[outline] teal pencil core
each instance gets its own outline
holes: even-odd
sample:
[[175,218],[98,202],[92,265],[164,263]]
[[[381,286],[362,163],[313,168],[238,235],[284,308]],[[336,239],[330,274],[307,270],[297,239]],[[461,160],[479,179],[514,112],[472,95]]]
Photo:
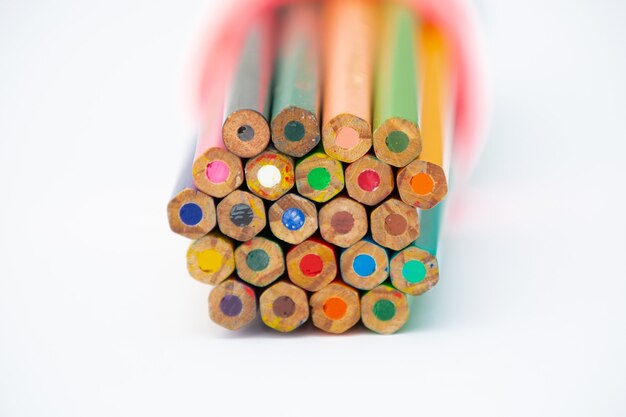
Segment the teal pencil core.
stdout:
[[386,145],[389,149],[391,151],[395,153],[400,153],[406,150],[408,146],[409,142],[409,138],[407,134],[401,131],[396,130],[389,133],[386,139]]
[[269,264],[270,260],[268,254],[264,250],[260,249],[256,249],[249,252],[246,258],[246,263],[249,268],[254,271],[261,271],[265,269]]
[[386,321],[390,320],[394,317],[396,312],[396,307],[391,301],[384,299],[377,301],[374,305],[372,309],[373,313],[378,319],[382,321]]
[[304,126],[301,122],[292,120],[287,123],[284,128],[284,135],[287,140],[294,142],[300,141],[305,135],[305,130]]
[[405,280],[411,283],[418,283],[425,279],[427,271],[424,265],[420,262],[416,260],[410,260],[403,266],[402,271],[402,275],[404,276]]

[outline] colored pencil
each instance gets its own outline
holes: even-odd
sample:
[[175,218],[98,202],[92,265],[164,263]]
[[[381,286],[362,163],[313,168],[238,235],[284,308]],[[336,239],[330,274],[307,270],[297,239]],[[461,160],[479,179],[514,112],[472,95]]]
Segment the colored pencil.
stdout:
[[392,257],[390,264],[390,273],[391,281],[394,287],[403,292],[415,296],[420,295],[429,290],[436,285],[439,279],[439,269],[437,259],[435,255],[414,245],[412,245],[402,250]]
[[264,287],[272,283],[285,273],[285,258],[281,247],[275,242],[269,239],[258,236],[250,240],[239,245],[234,253],[236,271],[239,278],[248,283],[258,287]]
[[324,70],[323,119],[322,140],[327,155],[344,162],[352,162],[363,156],[371,147],[372,141],[371,113],[373,74],[373,65],[375,36],[375,12],[372,1],[364,0],[332,0],[324,2]]
[[[289,193],[282,197],[270,206],[268,214],[269,218],[270,228],[273,234],[282,241],[293,244],[299,244],[311,236],[318,229],[318,221],[316,208],[314,204],[306,199],[295,194]],[[219,219],[219,206],[218,208],[218,221]]]
[[231,84],[230,91],[226,100],[226,117],[223,124],[222,131],[223,140],[226,148],[240,157],[247,158],[257,155],[267,147],[270,139],[270,130],[268,121],[270,113],[271,86],[274,56],[275,26],[274,14],[270,12],[259,14],[258,19],[252,23],[245,38]]
[[386,2],[382,7],[382,17],[380,38],[378,49],[374,103],[374,122],[373,145],[376,156],[383,161],[395,167],[404,167],[420,155],[422,147],[418,122],[418,93],[417,54],[415,36],[417,32],[417,23],[414,13],[406,6],[396,2]]
[[259,300],[261,317],[263,322],[269,327],[280,332],[290,332],[301,326],[309,317],[309,308],[307,295],[305,291],[298,287],[290,283],[283,281],[279,281],[266,289],[261,295]]
[[345,332],[354,326],[360,320],[360,300],[358,292],[353,288],[340,282],[335,281],[312,295],[309,302],[311,309],[311,318],[314,326],[326,332],[336,334],[340,334]]
[[220,201],[217,207],[217,220],[220,231],[227,236],[239,241],[248,241],[254,237],[265,228],[267,220],[263,201],[258,197],[246,191],[236,190]]
[[335,196],[343,189],[345,184],[343,168],[341,162],[325,154],[322,149],[308,155],[297,162],[295,171],[296,177],[296,186],[299,194],[316,202],[325,202],[331,199]]
[[364,325],[369,329],[377,333],[384,334],[390,334],[397,331],[405,325],[409,317],[409,306],[407,298],[405,294],[386,284],[382,284],[361,296],[361,319]]
[[215,204],[213,198],[202,192],[196,189],[190,167],[193,162],[193,153],[190,153],[191,158],[184,163],[173,191],[172,196],[167,206],[167,210],[168,222],[171,230],[176,233],[191,239],[197,239],[203,236],[212,230],[216,224]]
[[423,150],[419,160],[413,162],[398,172],[398,187],[401,198],[408,204],[425,209],[429,209],[437,205],[445,196],[448,188],[446,172],[449,164],[448,156],[451,139],[452,110],[450,64],[448,55],[449,51],[442,34],[436,28],[426,24],[421,31],[420,46],[423,78],[422,99],[423,104],[421,120],[423,140]]
[[370,155],[366,155],[348,166],[345,171],[346,190],[351,197],[361,203],[371,206],[375,205],[379,203],[389,196],[394,189],[395,184],[393,170],[389,165]]
[[319,227],[321,236],[328,242],[343,248],[349,247],[364,237],[368,230],[368,223],[366,210],[363,205],[348,197],[340,196],[325,204],[319,211]]
[[308,291],[317,292],[334,280],[337,274],[337,263],[334,248],[330,245],[315,239],[309,239],[294,247],[287,253],[286,260],[288,276],[291,282]]
[[279,42],[274,80],[271,129],[274,146],[286,154],[298,157],[305,155],[317,145],[320,139],[319,121],[320,117],[320,67],[319,28],[319,9],[316,3],[304,2],[287,6],[281,18],[281,33]]
[[293,186],[295,181],[294,175],[294,164],[292,158],[273,149],[268,149],[255,157],[248,160],[245,165],[245,172],[246,182],[249,190],[256,195],[267,200],[273,201],[279,198],[290,190]]
[[418,238],[420,231],[419,217],[416,209],[396,198],[389,198],[373,210],[370,215],[370,223],[372,238],[380,245],[393,250],[400,250],[413,242]]
[[342,252],[340,259],[340,269],[342,279],[348,284],[356,288],[364,290],[371,290],[386,280],[389,275],[389,261],[387,251],[382,247],[368,239],[363,239]]
[[194,242],[190,246],[187,252],[187,268],[190,275],[195,279],[203,283],[211,285],[216,285],[228,278],[233,272],[235,267],[234,258],[234,245],[232,240],[217,232],[212,232]]
[[256,296],[254,290],[248,285],[238,281],[232,277],[212,289],[209,295],[209,316],[212,321],[225,328],[231,330],[238,330],[253,321],[256,316],[257,306]]
[[[244,174],[240,158],[225,149],[218,147],[210,147],[199,155],[194,161],[192,169],[192,173],[196,187],[200,190],[211,196],[220,198],[225,196],[240,186],[243,182]],[[200,143],[198,149],[203,148]]]

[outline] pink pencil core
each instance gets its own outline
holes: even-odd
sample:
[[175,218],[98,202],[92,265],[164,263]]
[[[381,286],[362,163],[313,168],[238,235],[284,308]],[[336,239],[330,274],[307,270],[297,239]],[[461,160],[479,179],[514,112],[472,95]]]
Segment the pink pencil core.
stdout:
[[343,149],[347,150],[355,147],[359,142],[359,136],[358,132],[354,129],[349,127],[343,127],[339,129],[336,135],[336,145]]
[[206,172],[206,176],[209,181],[213,183],[218,184],[223,183],[229,177],[230,173],[230,169],[228,165],[224,162],[220,160],[216,160],[211,162],[207,165]]

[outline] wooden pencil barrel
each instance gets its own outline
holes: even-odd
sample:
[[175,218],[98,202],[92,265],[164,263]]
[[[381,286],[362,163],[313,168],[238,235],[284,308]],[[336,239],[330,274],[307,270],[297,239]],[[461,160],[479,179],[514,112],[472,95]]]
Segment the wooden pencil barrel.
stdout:
[[263,201],[258,197],[248,192],[236,190],[223,199],[217,206],[217,220],[220,231],[227,236],[239,241],[248,241],[254,237],[265,228],[267,220]]
[[349,247],[364,237],[368,230],[368,225],[367,214],[364,206],[349,197],[339,196],[325,204],[319,211],[319,226],[321,236],[328,242],[343,248]]
[[417,25],[415,15],[408,7],[396,2],[386,2],[382,8],[382,19],[378,50],[376,80],[374,99],[374,122],[373,145],[376,156],[383,161],[395,167],[404,167],[420,155],[422,146],[418,124],[418,75],[416,41]]
[[264,324],[271,328],[280,332],[290,332],[299,327],[309,319],[309,308],[307,295],[305,291],[293,284],[283,281],[279,281],[266,289],[261,295],[259,300],[261,317]]
[[370,215],[370,219],[372,238],[380,245],[393,250],[400,250],[412,243],[418,238],[420,231],[419,217],[416,209],[396,198],[390,198],[381,204],[372,211]]
[[274,15],[270,12],[266,12],[253,21],[243,42],[243,46],[236,66],[230,90],[226,100],[226,118],[223,124],[222,131],[223,142],[227,149],[240,157],[247,158],[257,155],[267,147],[270,139],[270,130],[268,121],[270,113],[271,86],[274,56],[275,26]]
[[200,282],[211,285],[216,285],[228,278],[233,272],[235,267],[234,256],[234,245],[231,239],[217,232],[212,232],[192,243],[187,252],[187,268],[190,275],[195,279]]
[[356,288],[364,290],[371,290],[386,280],[389,275],[389,261],[387,251],[382,247],[367,239],[363,239],[342,252],[340,259],[340,269],[342,279],[348,284]]
[[371,148],[372,142],[371,111],[373,75],[373,66],[375,35],[375,15],[372,2],[365,0],[331,0],[324,2],[324,83],[322,139],[326,153],[334,158],[344,162],[352,162],[363,156]]
[[285,273],[285,261],[282,249],[277,243],[269,239],[257,236],[250,240],[239,245],[234,253],[236,271],[238,276],[244,281],[258,287],[264,287],[272,283]]
[[438,204],[444,198],[447,193],[447,181],[446,176],[441,166],[426,161],[416,160],[400,170],[397,175],[397,182],[399,195],[404,202],[412,206],[424,209],[430,209]]
[[310,302],[312,323],[318,328],[326,332],[336,334],[340,334],[345,332],[354,326],[360,320],[360,300],[358,292],[352,287],[336,281],[330,284],[319,291],[311,295]]
[[335,252],[333,247],[320,241],[312,239],[308,239],[294,247],[287,253],[286,260],[288,276],[291,282],[308,291],[319,291],[335,279],[338,270]]
[[272,149],[268,149],[255,157],[248,160],[245,166],[245,172],[246,182],[249,190],[256,195],[267,200],[275,201],[286,193],[294,186],[295,179],[293,158],[282,153]]
[[406,294],[386,284],[382,284],[365,294],[361,298],[361,319],[364,325],[369,329],[377,333],[384,334],[389,334],[394,333],[404,326],[408,320],[409,316],[409,306]]
[[231,330],[238,330],[253,321],[256,316],[257,307],[256,296],[254,291],[251,287],[232,278],[230,278],[213,288],[209,295],[209,316],[212,321],[225,328]]
[[176,184],[173,190],[172,196],[167,206],[167,210],[168,222],[171,230],[176,233],[191,239],[197,239],[205,235],[215,227],[216,223],[215,204],[213,198],[197,189],[194,183],[191,167],[193,163],[194,152],[192,151],[182,167]]
[[308,153],[319,143],[320,137],[319,123],[320,119],[320,80],[319,9],[315,3],[308,2],[287,6],[281,20],[281,33],[279,42],[274,80],[271,129],[274,146],[280,151],[292,156],[300,157]]
[[437,258],[427,251],[414,246],[409,246],[392,257],[390,264],[390,273],[391,281],[394,287],[403,292],[415,296],[420,295],[429,290],[436,285],[439,279],[439,270]]
[[366,155],[348,166],[345,171],[346,190],[351,197],[361,203],[371,206],[378,204],[390,195],[393,190],[395,185],[393,171],[389,165],[370,155]]
[[335,196],[344,188],[345,184],[343,168],[340,162],[321,151],[315,152],[301,159],[297,162],[295,171],[296,177],[296,186],[299,193],[303,196],[316,202],[325,202],[331,199]]
[[270,206],[268,214],[269,218],[270,228],[273,234],[282,241],[293,244],[299,244],[311,236],[318,229],[318,221],[316,208],[314,204],[304,198],[292,193],[289,193],[282,197]]
[[208,149],[195,159],[192,168],[192,173],[194,180],[195,186],[200,190],[211,196],[220,198],[225,196],[237,188],[243,183],[244,175],[241,159],[227,150],[219,147],[213,147]]

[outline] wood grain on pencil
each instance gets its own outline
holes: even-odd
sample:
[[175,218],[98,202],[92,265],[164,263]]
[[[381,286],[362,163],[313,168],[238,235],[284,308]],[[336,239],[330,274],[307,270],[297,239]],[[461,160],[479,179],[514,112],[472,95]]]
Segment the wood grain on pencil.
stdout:
[[316,292],[323,288],[335,279],[338,269],[334,248],[326,243],[315,239],[309,239],[294,247],[287,253],[286,260],[288,275],[291,282],[308,291]]
[[384,248],[373,242],[367,239],[363,239],[342,252],[340,259],[340,269],[342,279],[348,284],[358,289],[369,290],[374,288],[386,280],[389,275],[389,261],[387,252]]
[[353,288],[340,282],[335,281],[312,295],[310,299],[311,317],[313,324],[318,328],[326,332],[336,334],[344,333],[355,325],[360,320],[360,300],[358,292]]
[[266,289],[261,295],[259,300],[261,317],[264,324],[271,328],[280,332],[291,332],[299,327],[309,319],[309,311],[308,298],[306,292],[293,284],[283,281],[279,281]]
[[281,247],[274,241],[266,238],[257,236],[250,240],[245,242],[238,246],[234,253],[236,271],[238,276],[244,281],[258,287],[264,287],[272,283],[285,273],[285,261],[284,254]]
[[217,232],[212,232],[194,242],[190,246],[187,252],[187,268],[190,275],[195,279],[203,283],[211,285],[216,285],[230,276],[233,272],[235,267],[234,258],[234,245],[231,239]]
[[378,206],[371,212],[370,219],[372,238],[380,245],[396,251],[402,249],[417,239],[419,235],[419,219],[417,211],[414,207],[410,206],[396,198],[390,198]]
[[328,242],[343,248],[349,247],[364,237],[368,230],[368,220],[366,211],[364,206],[351,198],[344,196],[338,196],[327,203],[319,210],[319,223],[320,233],[324,239]]
[[235,70],[229,93],[226,99],[226,118],[223,124],[222,133],[224,144],[233,153],[241,157],[247,158],[257,155],[266,148],[270,139],[270,130],[268,121],[270,114],[271,87],[274,55],[275,26],[274,13],[267,12],[259,16],[248,29]]
[[217,215],[218,225],[222,233],[238,241],[247,241],[253,238],[265,228],[267,222],[264,204],[260,198],[250,193],[236,189],[218,204],[217,209]]
[[209,316],[212,321],[225,328],[231,330],[237,330],[247,325],[256,318],[257,305],[255,292],[252,287],[238,281],[234,278],[230,278],[213,288],[209,295]]
[[294,165],[293,158],[273,149],[268,149],[245,163],[245,170],[246,182],[250,191],[256,195],[267,200],[274,201],[282,196],[286,193],[294,186],[295,180]]
[[405,325],[409,317],[409,307],[406,294],[401,292],[389,285],[382,284],[362,296],[361,301],[361,318],[363,323],[368,329],[381,334],[390,334],[396,332]]

